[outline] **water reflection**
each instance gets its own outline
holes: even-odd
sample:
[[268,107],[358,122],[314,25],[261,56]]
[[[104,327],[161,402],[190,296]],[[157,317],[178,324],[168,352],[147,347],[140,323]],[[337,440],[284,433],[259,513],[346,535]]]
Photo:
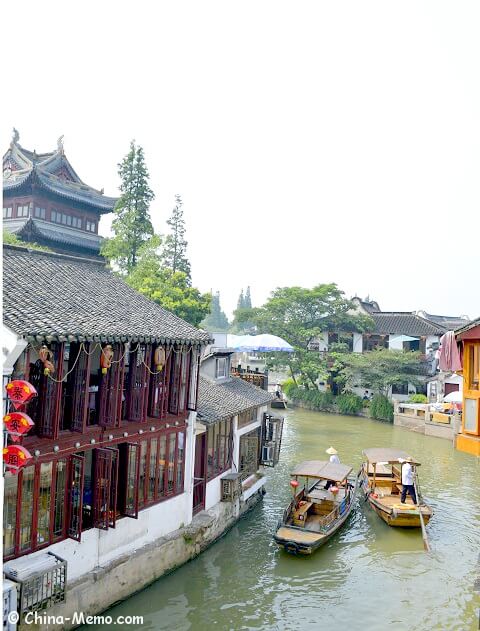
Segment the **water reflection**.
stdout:
[[[377,422],[348,417],[330,416],[298,410],[288,410],[280,466],[270,472],[265,499],[223,538],[198,558],[111,610],[109,615],[144,615],[143,629],[207,630],[218,629],[336,629],[340,631],[362,628],[372,631],[417,629],[433,631],[478,629],[473,586],[479,570],[476,565],[480,546],[480,460],[454,450],[449,441],[420,435]],[[292,557],[277,549],[271,538],[279,517],[290,498],[288,475],[292,465],[303,459],[323,458],[323,450],[332,444],[339,450],[342,461],[358,468],[361,463],[361,451],[363,447],[388,446],[403,448],[421,459],[420,481],[425,496],[436,512],[427,528],[433,552],[424,553],[420,531],[389,528],[360,498],[344,529],[311,557]]]

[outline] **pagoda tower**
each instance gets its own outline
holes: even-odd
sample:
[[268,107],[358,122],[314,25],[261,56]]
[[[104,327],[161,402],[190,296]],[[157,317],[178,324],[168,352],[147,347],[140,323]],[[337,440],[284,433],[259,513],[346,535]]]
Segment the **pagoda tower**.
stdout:
[[23,241],[44,245],[57,252],[98,259],[102,238],[98,233],[99,220],[102,215],[113,211],[117,198],[103,196],[103,189],[99,191],[84,183],[79,177],[65,156],[63,144],[63,136],[58,139],[56,148],[53,152],[38,154],[20,146],[18,132],[14,129],[13,137],[9,148],[3,158],[3,227]]

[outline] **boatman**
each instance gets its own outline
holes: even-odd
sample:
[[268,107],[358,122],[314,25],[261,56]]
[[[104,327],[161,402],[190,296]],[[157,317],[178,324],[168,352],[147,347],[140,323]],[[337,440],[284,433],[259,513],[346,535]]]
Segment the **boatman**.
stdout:
[[[329,462],[335,464],[340,464],[340,461],[337,450],[332,446],[326,450],[326,453],[330,455]],[[324,488],[327,490],[332,486],[336,485],[335,481],[331,480],[327,480],[326,484]]]
[[410,456],[404,460],[400,460],[402,463],[402,488],[401,503],[405,503],[407,493],[409,493],[411,497],[414,504],[417,504],[417,500],[413,480],[414,473],[412,465],[413,460]]

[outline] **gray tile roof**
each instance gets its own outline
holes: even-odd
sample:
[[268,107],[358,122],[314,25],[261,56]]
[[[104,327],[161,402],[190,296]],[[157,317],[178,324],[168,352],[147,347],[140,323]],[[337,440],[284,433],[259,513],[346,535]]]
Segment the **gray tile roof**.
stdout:
[[39,239],[40,240],[44,239],[67,245],[71,245],[84,248],[92,251],[92,254],[98,254],[103,239],[100,235],[93,233],[88,233],[84,231],[42,220],[30,218],[21,218],[4,222],[4,229],[20,236],[27,234]]
[[454,330],[467,325],[469,322],[468,318],[460,316],[452,316],[434,315],[426,313],[425,318],[446,328],[449,330]]
[[374,320],[375,326],[373,330],[368,332],[376,334],[400,334],[412,336],[443,335],[446,331],[445,327],[408,312],[381,312],[377,313],[371,313],[370,317]]
[[132,289],[106,268],[103,262],[94,261],[51,253],[35,251],[22,247],[4,245],[3,256],[3,315],[5,325],[25,338],[116,341],[133,340],[183,342],[205,344],[211,341],[210,334],[194,327]]
[[253,408],[268,404],[274,399],[273,395],[239,378],[232,377],[225,381],[217,383],[201,376],[199,381],[198,416],[200,421],[208,425],[226,419]]

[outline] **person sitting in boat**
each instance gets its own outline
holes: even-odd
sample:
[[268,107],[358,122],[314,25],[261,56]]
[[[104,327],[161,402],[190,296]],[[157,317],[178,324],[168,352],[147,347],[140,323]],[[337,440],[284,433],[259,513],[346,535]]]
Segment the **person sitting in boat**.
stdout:
[[402,461],[402,486],[401,503],[405,503],[406,499],[407,493],[409,493],[411,497],[414,504],[417,504],[417,500],[414,486],[413,479],[414,473],[412,465],[413,459],[409,457]]
[[[326,453],[330,455],[329,461],[332,463],[336,464],[340,464],[340,460],[338,455],[338,451],[332,446],[326,450]],[[324,488],[327,490],[331,487],[329,486],[333,486],[337,483],[336,482],[332,480],[327,480],[326,484]]]

